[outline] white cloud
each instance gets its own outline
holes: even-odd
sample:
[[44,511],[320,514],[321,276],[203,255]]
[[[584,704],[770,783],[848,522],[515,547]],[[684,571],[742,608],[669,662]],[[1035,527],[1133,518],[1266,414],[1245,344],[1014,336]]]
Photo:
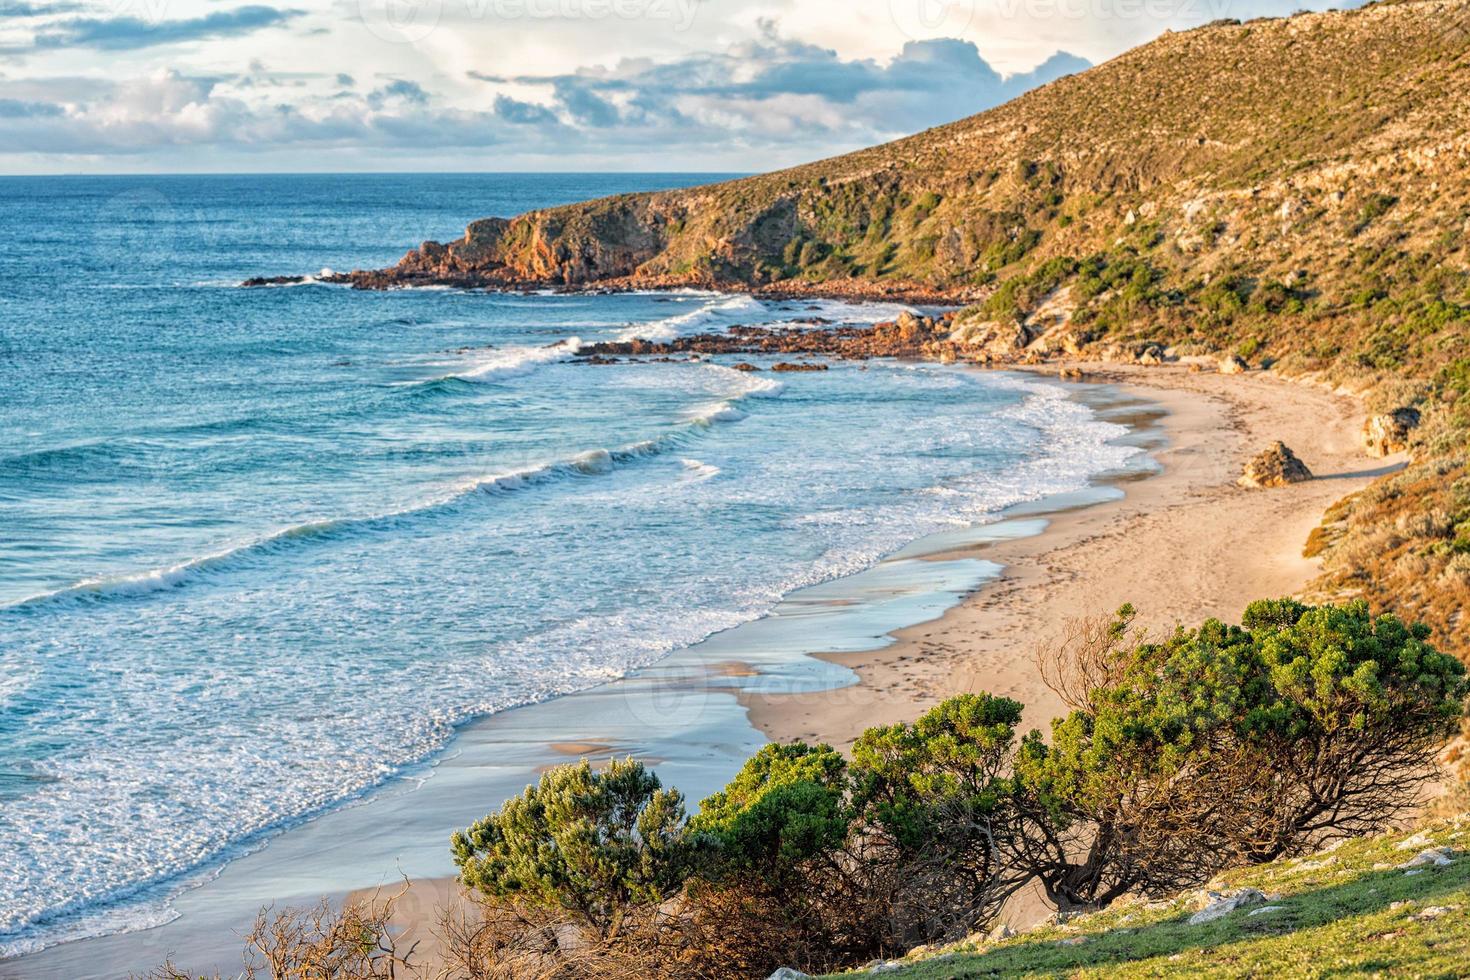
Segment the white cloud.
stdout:
[[288,0],[289,6],[195,0],[28,0],[0,22],[0,107],[6,139],[0,142],[0,170],[402,168],[406,169],[512,169],[517,167],[756,170],[846,150],[978,111],[1077,64],[1051,62],[1034,77],[1024,74],[1059,50],[1098,60],[1162,31],[1223,15],[1244,17],[1267,12],[1265,0],[857,0],[839,5],[808,0]]

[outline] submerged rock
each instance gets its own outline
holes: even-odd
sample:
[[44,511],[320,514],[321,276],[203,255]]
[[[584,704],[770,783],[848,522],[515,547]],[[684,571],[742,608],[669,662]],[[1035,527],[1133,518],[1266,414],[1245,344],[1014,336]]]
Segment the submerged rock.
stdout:
[[772,372],[815,372],[830,370],[826,363],[810,363],[778,362],[771,367]]
[[1313,479],[1313,475],[1307,467],[1284,443],[1277,441],[1269,448],[1252,459],[1246,464],[1243,475],[1238,482],[1242,486],[1255,488],[1262,487],[1278,487]]
[[1371,456],[1382,457],[1407,450],[1410,432],[1420,424],[1421,416],[1419,410],[1408,407],[1400,407],[1390,412],[1370,417],[1364,424],[1362,440],[1365,451]]

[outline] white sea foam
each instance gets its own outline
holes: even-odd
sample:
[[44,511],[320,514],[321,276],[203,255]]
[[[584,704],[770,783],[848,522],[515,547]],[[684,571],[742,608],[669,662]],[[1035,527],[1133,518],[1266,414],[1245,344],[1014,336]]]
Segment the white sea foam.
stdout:
[[631,341],[637,339],[659,342],[666,342],[681,336],[700,332],[717,326],[728,327],[734,318],[752,312],[762,312],[766,309],[760,301],[745,295],[709,294],[709,301],[694,309],[659,320],[627,327],[616,338],[621,341]]
[[679,461],[686,471],[686,480],[691,481],[702,481],[710,479],[720,474],[721,468],[696,459],[685,458]]
[[691,412],[689,417],[691,422],[697,425],[706,426],[717,423],[741,421],[747,414],[728,402],[719,402]]
[[472,366],[447,373],[431,380],[446,380],[454,378],[479,383],[497,383],[509,378],[523,376],[531,373],[541,366],[566,360],[575,355],[583,343],[576,337],[570,337],[556,343],[542,347],[512,347],[490,351],[480,356]]
[[599,475],[611,472],[614,462],[613,455],[606,450],[599,449],[579,454],[573,458],[572,465],[580,472],[590,475]]

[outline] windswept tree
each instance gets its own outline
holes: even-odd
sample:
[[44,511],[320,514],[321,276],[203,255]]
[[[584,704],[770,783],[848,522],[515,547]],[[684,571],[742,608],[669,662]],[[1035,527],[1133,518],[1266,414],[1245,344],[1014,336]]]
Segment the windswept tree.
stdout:
[[1060,657],[1052,654],[1046,675],[1072,703],[1073,711],[1054,722],[1049,745],[1036,731],[1025,738],[1016,757],[1018,832],[1011,839],[1016,864],[1031,870],[1059,911],[1099,906],[1133,890],[1164,893],[1208,879],[1221,867],[1223,848],[1239,818],[1240,750],[1233,736],[1233,724],[1248,712],[1255,683],[1250,637],[1241,630],[1212,621],[1193,631],[1179,630],[1155,643],[1133,631],[1133,611],[1126,606],[1113,620],[1078,623],[1068,630]]
[[1023,869],[1005,864],[1005,841],[1016,831],[1010,770],[1023,705],[1013,700],[984,694],[965,694],[943,702],[914,722],[869,729],[853,746],[854,797],[863,820],[865,862],[887,874],[872,876],[884,883],[896,942],[913,944],[962,935],[988,925],[1005,901],[1030,875]]
[[1382,829],[1416,804],[1436,748],[1456,731],[1467,697],[1463,666],[1427,645],[1425,632],[1389,616],[1373,617],[1363,603],[1315,608],[1286,600],[1252,604],[1240,628],[1213,621],[1154,642],[1132,630],[1133,611],[1126,606],[1113,620],[1074,625],[1059,645],[1040,654],[1044,675],[1073,710],[1053,724],[1050,744],[1032,732],[1016,755],[1018,833],[1011,838],[1014,862],[1031,869],[1059,910],[1102,905],[1127,892],[1167,893],[1205,881],[1226,866],[1307,851],[1333,838]]
[[1241,841],[1241,855],[1252,863],[1305,852],[1334,839],[1368,833],[1398,821],[1420,803],[1420,787],[1436,772],[1435,757],[1441,746],[1459,730],[1467,694],[1466,669],[1457,659],[1437,651],[1428,641],[1429,630],[1421,624],[1407,624],[1392,615],[1372,615],[1365,601],[1338,606],[1309,607],[1291,600],[1254,602],[1245,612],[1242,623],[1252,636],[1262,678],[1262,695],[1241,726],[1240,736],[1259,778],[1249,803],[1258,819],[1253,822],[1254,837]]
[[683,797],[677,790],[663,790],[657,777],[636,760],[613,760],[604,771],[594,771],[588,762],[554,768],[499,810],[452,837],[453,857],[463,883],[488,897],[563,911],[605,940],[616,936],[628,912],[655,907],[679,891],[685,880],[688,864]]

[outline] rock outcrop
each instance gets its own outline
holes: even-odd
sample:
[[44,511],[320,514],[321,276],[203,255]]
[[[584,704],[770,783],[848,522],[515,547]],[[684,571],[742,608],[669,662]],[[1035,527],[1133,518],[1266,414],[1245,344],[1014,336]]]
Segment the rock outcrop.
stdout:
[[948,340],[960,350],[996,356],[1018,355],[1031,341],[1031,335],[1023,324],[1014,320],[986,320],[980,315],[966,311],[965,315],[956,318]]
[[1407,450],[1410,434],[1420,424],[1421,416],[1419,410],[1409,407],[1400,407],[1390,412],[1373,416],[1366,420],[1362,434],[1362,442],[1365,450],[1370,456],[1382,457]]
[[1228,895],[1221,895],[1214,893],[1207,893],[1208,904],[1190,917],[1188,921],[1192,926],[1215,921],[1241,908],[1262,905],[1266,902],[1266,896],[1256,888],[1245,888]]
[[[575,356],[589,363],[606,363],[611,359],[631,357],[667,357],[675,355],[727,354],[786,354],[819,355],[854,360],[878,357],[941,357],[955,352],[947,339],[950,333],[950,319],[905,313],[898,320],[870,325],[731,327],[727,332],[689,335],[662,342],[638,339],[587,344],[580,347]],[[826,371],[825,363],[784,361],[771,366],[773,371]],[[754,365],[736,365],[736,370],[756,370]]]
[[1221,358],[1218,364],[1219,374],[1232,375],[1244,373],[1249,370],[1249,364],[1237,355],[1230,354]]
[[1044,85],[994,109],[887,144],[776,172],[704,186],[622,195],[472,222],[458,241],[421,243],[392,268],[354,272],[332,279],[371,289],[432,283],[505,288],[698,285],[851,295],[923,291],[957,300],[983,299],[1045,263],[1096,257],[1084,290],[1077,274],[1041,276],[992,315],[1017,317],[1033,339],[1069,322],[1095,324],[1098,307],[1123,301],[1113,329],[1152,307],[1171,309],[1209,285],[1213,310],[1226,313],[1258,291],[1259,308],[1273,311],[1299,303],[1300,269],[1326,279],[1361,247],[1389,248],[1373,236],[1391,214],[1395,241],[1432,241],[1462,226],[1470,85],[1455,45],[1445,43],[1443,3],[1385,1],[1354,10],[1215,24],[1165,35],[1087,71]]
[[1243,486],[1253,488],[1278,487],[1313,479],[1313,475],[1307,467],[1284,443],[1277,441],[1270,447],[1250,460],[1245,466],[1244,473],[1238,482]]

